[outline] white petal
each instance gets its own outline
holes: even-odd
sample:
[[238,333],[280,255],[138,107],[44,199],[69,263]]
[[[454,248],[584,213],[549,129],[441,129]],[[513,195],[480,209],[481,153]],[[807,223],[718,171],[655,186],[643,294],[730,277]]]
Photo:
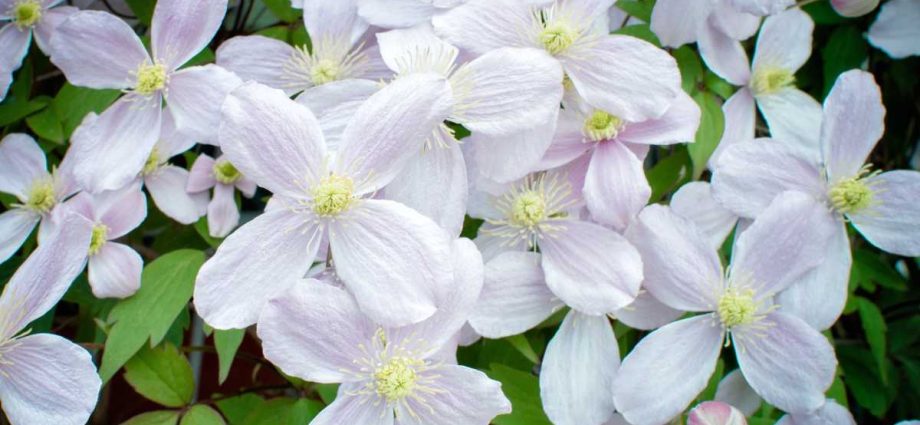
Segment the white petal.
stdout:
[[221,115],[221,106],[229,93],[242,84],[241,79],[234,74],[216,65],[206,65],[188,68],[173,74],[168,84],[168,108],[174,120],[178,130],[201,143],[216,144]]
[[723,33],[720,29],[708,24],[703,26],[698,43],[701,57],[709,69],[733,85],[745,85],[749,82],[751,75],[751,69],[747,54],[740,42]]
[[699,34],[713,8],[713,0],[659,0],[654,6],[651,17],[651,29],[659,38],[663,46],[676,47],[697,41]]
[[[777,425],[857,425],[852,415],[847,409],[831,399],[827,399],[825,403],[819,408],[813,412],[807,413],[786,415],[781,418]],[[917,421],[900,421],[898,425],[916,425]]]
[[155,204],[164,214],[182,224],[193,224],[206,212],[207,193],[201,192],[193,194],[188,193],[186,189],[190,174],[184,169],[170,165],[161,167],[155,174],[145,178],[145,184]]
[[609,419],[615,409],[613,402],[613,380],[619,366],[619,350],[613,330],[607,316],[587,316],[571,310],[565,318],[556,334],[550,341],[544,355],[540,376],[541,397],[544,410],[553,423],[559,425],[601,424]]
[[800,9],[793,8],[765,19],[758,39],[752,64],[754,70],[767,67],[776,67],[794,73],[805,63],[811,54],[812,38],[814,23],[809,15]]
[[282,41],[259,35],[236,36],[222,43],[216,52],[216,64],[236,74],[244,81],[253,80],[273,88],[284,90],[286,94],[292,95],[304,88],[305,84],[287,71],[288,64],[295,52],[293,47]]
[[414,0],[360,0],[358,14],[365,20],[372,25],[384,28],[406,28],[429,21],[437,9],[429,2]]
[[669,324],[653,332],[641,340],[623,361],[614,382],[614,402],[618,411],[633,425],[652,425],[665,423],[681,413],[705,387],[715,368],[722,346],[723,331],[711,322],[717,320],[710,315],[702,315]]
[[756,96],[757,105],[767,122],[772,138],[783,141],[807,158],[820,159],[820,147],[819,143],[822,114],[821,105],[809,95],[795,87],[788,87],[774,93]]
[[385,403],[375,403],[375,399],[364,396],[356,396],[346,395],[348,390],[355,391],[363,390],[363,384],[344,385],[344,384],[340,387],[339,396],[316,416],[309,424],[314,425],[339,425],[343,423],[370,425],[394,425],[394,419],[391,407]]
[[240,213],[234,198],[235,191],[233,186],[218,184],[214,190],[214,196],[207,206],[207,213],[209,234],[213,237],[221,238],[225,237],[239,225]]
[[639,294],[634,302],[621,309],[614,312],[615,318],[622,323],[632,328],[642,330],[652,330],[665,325],[679,318],[684,312],[671,308],[655,298],[650,292],[642,290]]
[[892,0],[883,4],[876,20],[869,28],[868,39],[871,44],[883,50],[894,58],[902,58],[913,55],[920,55],[920,44],[916,43],[920,35],[920,29],[914,24],[920,20],[920,6],[914,0]]
[[41,218],[39,215],[20,209],[14,209],[0,213],[0,263],[4,262],[16,253],[31,233],[34,228]]
[[304,1],[303,15],[304,23],[312,40],[335,39],[343,39],[352,43],[356,42],[360,35],[364,33],[368,26],[366,22],[358,16],[358,0],[338,0],[336,1]]
[[20,67],[23,59],[28,52],[30,44],[32,32],[30,29],[20,30],[16,24],[11,23],[0,26],[0,45],[4,46],[0,52],[0,102],[4,99],[7,93],[9,87],[12,82],[12,73]]
[[434,147],[423,152],[417,157],[411,160],[403,170],[385,189],[385,198],[400,202],[432,219],[453,236],[458,236],[462,230],[468,194],[466,167],[459,145],[452,144],[447,147]]
[[714,399],[728,404],[738,409],[746,416],[751,416],[760,408],[762,401],[760,397],[750,386],[745,379],[740,369],[736,369],[726,375],[719,383],[715,394]]
[[821,147],[828,175],[828,180],[833,182],[839,179],[849,178],[856,174],[866,161],[868,156],[884,132],[885,107],[882,103],[880,89],[871,74],[858,70],[851,70],[840,75],[824,102],[824,113],[821,131]]
[[175,70],[205,48],[220,28],[227,10],[228,0],[161,0],[156,4],[151,25],[151,45],[154,58],[158,61],[162,61],[169,70]]
[[883,173],[866,181],[874,193],[874,204],[864,211],[849,214],[848,216],[862,235],[874,245],[886,251],[909,257],[920,257],[920,205],[917,201],[920,197],[920,172],[909,170],[900,170]]
[[381,88],[380,84],[370,80],[348,79],[346,80],[336,81],[307,89],[296,98],[297,102],[309,108],[316,116],[326,141],[327,147],[330,151],[337,151],[340,143],[342,132],[353,119],[357,110],[367,99]]
[[139,254],[131,248],[120,243],[112,242],[106,242],[96,254],[89,257],[88,278],[93,294],[98,298],[125,298],[134,294],[140,288],[143,261]]
[[42,13],[41,19],[33,28],[33,33],[36,43],[43,52],[50,56],[52,52],[51,47],[51,37],[55,34],[57,27],[73,14],[79,11],[79,8],[68,6],[60,6],[49,9],[45,9]]
[[504,135],[489,135],[481,133],[475,133],[463,141],[471,144],[475,161],[480,172],[485,176],[498,182],[507,182],[518,179],[535,170],[552,142],[556,124],[556,119],[554,118],[538,124],[531,129]]
[[740,11],[760,16],[772,15],[780,12],[786,8],[795,4],[795,0],[732,0],[733,5]]
[[[447,68],[453,66],[459,52],[457,48],[442,40],[435,35],[430,25],[421,24],[410,28],[394,30],[378,33],[376,35],[382,60],[393,73],[409,73],[415,71],[413,62],[420,57],[427,57],[435,60],[437,64]],[[408,1],[420,5],[423,3],[413,0]],[[390,5],[391,10],[394,5]]]
[[722,136],[715,150],[708,161],[708,166],[712,171],[717,167],[722,154],[728,147],[738,143],[748,142],[754,140],[756,115],[755,101],[749,88],[743,86],[733,94],[722,106],[725,124]]
[[10,193],[23,201],[27,200],[29,191],[37,180],[48,178],[46,155],[32,137],[21,133],[14,133],[6,136],[0,142],[0,192]]
[[628,143],[658,145],[664,145],[687,142],[693,140],[699,125],[701,112],[699,107],[693,99],[685,93],[681,92],[677,96],[665,114],[657,118],[635,123],[630,123],[617,135],[617,139]]
[[146,199],[138,184],[133,184],[125,189],[118,191],[104,192],[93,197],[94,214],[97,220],[108,227],[108,232],[106,236],[111,240],[125,235],[139,226],[147,216],[147,204]]
[[752,36],[760,29],[761,17],[738,11],[731,3],[731,0],[717,0],[712,13],[709,18],[709,24],[714,26],[732,38],[738,40],[746,40]]
[[721,206],[712,196],[710,183],[697,181],[688,183],[682,186],[672,196],[670,205],[673,212],[693,222],[702,233],[707,236],[711,246],[715,249],[719,249],[735,225],[738,219],[735,215]]
[[468,367],[449,365],[434,370],[429,373],[438,377],[433,387],[440,393],[425,397],[426,403],[419,403],[412,399],[407,399],[407,405],[420,416],[415,419],[404,411],[396,413],[397,425],[410,425],[422,423],[426,425],[489,425],[496,416],[511,412],[511,404],[502,392],[500,383],[489,378],[482,372]]
[[213,167],[216,161],[205,153],[198,156],[189,172],[188,184],[186,190],[191,193],[202,192],[216,186],[217,182],[214,176]]
[[746,425],[747,423],[743,413],[731,405],[717,401],[706,401],[693,408],[687,415],[687,425]]
[[527,35],[533,24],[532,6],[523,1],[511,0],[471,0],[444,13],[432,17],[432,23],[436,33],[450,43],[467,50],[472,54],[481,55],[491,50],[503,47],[531,47],[535,45]]
[[585,179],[583,190],[584,199],[593,219],[600,223],[609,225],[620,231],[624,230],[637,214],[648,202],[651,193],[651,189],[645,175],[642,162],[620,141],[608,141],[599,144],[592,155]]

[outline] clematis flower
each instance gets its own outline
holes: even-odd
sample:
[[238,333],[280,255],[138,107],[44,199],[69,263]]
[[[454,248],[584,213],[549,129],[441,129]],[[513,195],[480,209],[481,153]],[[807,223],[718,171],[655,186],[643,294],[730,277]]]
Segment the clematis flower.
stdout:
[[920,172],[903,170],[882,173],[872,172],[866,160],[884,131],[884,109],[879,88],[870,74],[855,69],[841,75],[825,100],[820,139],[816,144],[818,153],[807,155],[799,152],[783,140],[759,140],[754,143],[742,143],[727,149],[713,175],[713,194],[717,201],[740,217],[755,218],[775,196],[788,189],[806,193],[829,210],[820,220],[834,227],[834,234],[827,248],[828,259],[807,278],[789,288],[778,300],[784,309],[801,317],[818,329],[825,329],[833,323],[843,310],[847,294],[848,276],[852,260],[845,223],[850,222],[869,242],[885,251],[912,257],[920,255],[920,206],[914,201],[920,197]]
[[794,283],[823,260],[823,252],[833,228],[821,219],[826,213],[825,208],[799,192],[787,192],[780,195],[735,241],[732,262],[725,274],[717,253],[693,223],[658,205],[648,206],[628,232],[643,256],[645,278],[644,285],[657,299],[673,308],[702,314],[678,321],[660,328],[642,339],[623,361],[613,384],[614,405],[628,421],[636,425],[664,423],[682,412],[706,385],[725,344],[733,345],[741,372],[754,390],[768,402],[788,412],[801,413],[812,411],[824,403],[824,393],[834,378],[836,363],[833,349],[823,336],[800,319],[777,310],[772,300],[775,294]]
[[[11,209],[0,214],[0,264],[10,258],[23,244],[37,224],[49,221],[54,209],[65,199],[77,192],[77,188],[70,173],[71,160],[67,159],[61,162],[60,167],[48,173],[46,155],[32,137],[22,133],[12,133],[0,140],[0,192],[9,193],[17,197],[20,203],[12,205]],[[45,229],[40,229],[40,233],[44,233]]]
[[715,249],[719,249],[738,222],[738,217],[730,211],[720,205],[713,196],[710,183],[701,181],[694,181],[683,185],[671,196],[670,207],[673,212],[693,222],[700,231],[709,239],[711,246]]
[[144,47],[140,39],[124,21],[108,13],[92,11],[75,13],[59,26],[52,40],[52,61],[73,85],[102,89],[121,89],[126,93],[86,128],[75,154],[74,174],[81,186],[92,192],[120,189],[134,179],[143,168],[161,134],[162,104],[164,98],[177,128],[196,140],[213,143],[219,118],[219,106],[228,92],[242,82],[235,75],[215,65],[198,66],[177,70],[206,46],[220,26],[226,12],[227,0],[166,0],[157,2],[151,26],[151,55]]
[[14,425],[48,424],[82,425],[86,423],[95,407],[101,383],[91,356],[87,351],[66,339],[52,334],[28,335],[27,326],[55,306],[81,271],[85,262],[85,249],[90,243],[90,235],[82,217],[72,212],[55,215],[59,222],[56,232],[52,232],[19,268],[4,288],[0,300],[0,403],[9,422]]
[[[753,61],[749,67],[747,55],[739,42],[727,42],[711,46],[722,51],[704,54],[708,67],[731,83],[742,87],[725,102],[723,109],[726,119],[726,128],[717,149],[710,159],[710,166],[716,165],[723,151],[732,144],[754,139],[754,130],[756,109],[760,110],[769,126],[772,137],[798,143],[802,152],[815,152],[814,141],[818,138],[821,120],[821,105],[809,95],[795,87],[795,73],[807,60],[811,54],[813,22],[809,15],[799,9],[792,9],[766,18],[758,38]],[[711,47],[701,43],[701,52]]]
[[202,153],[196,160],[192,167],[188,181],[187,191],[191,193],[204,193],[213,187],[213,196],[207,207],[209,235],[213,237],[220,238],[225,237],[238,226],[240,218],[239,211],[234,198],[235,189],[240,190],[242,194],[248,198],[254,196],[256,189],[256,184],[237,170],[230,161],[222,156],[216,160]]
[[776,425],[856,425],[855,419],[849,411],[834,400],[828,399],[820,408],[812,412],[801,414],[788,414],[780,418]]
[[751,416],[759,410],[762,403],[760,396],[752,389],[745,379],[743,374],[740,369],[736,369],[724,376],[718,385],[714,399],[716,401],[728,404],[734,407],[745,416]]
[[870,27],[868,33],[868,40],[874,46],[884,51],[893,58],[904,58],[910,56],[920,55],[920,45],[917,41],[920,37],[920,30],[916,24],[920,18],[920,4],[911,0],[891,0],[882,5],[881,9],[875,21]]
[[[723,39],[736,40],[746,40],[756,32],[761,21],[757,16],[737,11],[731,0],[661,0],[656,2],[652,10],[650,28],[660,40],[663,46],[675,48],[685,44],[697,42],[701,44],[715,42]],[[710,49],[701,49],[700,54],[708,53]]]
[[12,73],[20,67],[23,59],[28,52],[33,35],[39,48],[46,54],[50,54],[50,39],[57,26],[71,14],[77,11],[76,7],[64,6],[59,6],[64,0],[2,0],[0,4],[0,22],[10,21],[0,28],[0,101],[4,100],[12,80]]
[[370,24],[382,28],[407,28],[430,22],[433,16],[442,13],[467,1],[468,0],[358,0],[358,12],[361,17]]
[[702,402],[688,413],[687,425],[748,425],[745,417],[738,409],[728,404],[716,401]]
[[338,424],[384,425],[443,424],[488,425],[494,417],[511,411],[511,405],[501,390],[501,384],[490,379],[482,372],[443,360],[438,354],[444,344],[461,329],[482,285],[482,260],[474,245],[469,240],[457,240],[452,244],[453,276],[448,282],[430,282],[439,301],[440,309],[435,315],[417,324],[399,328],[382,325],[365,315],[354,298],[344,289],[313,280],[293,285],[269,301],[259,319],[257,331],[262,341],[265,356],[287,374],[314,382],[341,383],[336,400],[322,411],[311,423],[315,425]]
[[452,103],[448,81],[434,74],[415,74],[398,79],[369,98],[356,112],[342,136],[341,145],[332,165],[326,162],[326,148],[318,122],[309,110],[288,98],[283,92],[250,82],[231,93],[223,107],[220,144],[226,157],[243,174],[275,195],[270,209],[229,236],[199,272],[194,297],[197,311],[211,326],[220,329],[245,327],[255,322],[263,305],[294,279],[304,277],[324,239],[328,239],[330,251],[339,276],[354,293],[362,310],[377,322],[395,326],[416,323],[432,315],[436,308],[428,285],[449,279],[448,236],[432,220],[396,202],[366,198],[389,183],[447,115]]
[[766,16],[780,13],[796,4],[796,0],[731,0],[734,7],[741,12],[752,14],[758,16]]
[[216,63],[235,73],[245,81],[252,80],[284,91],[289,95],[337,81],[352,79],[367,79],[374,80],[387,76],[386,68],[382,62],[372,33],[368,31],[369,25],[357,15],[357,0],[337,0],[333,1],[308,1],[303,13],[304,24],[309,33],[311,46],[292,46],[282,41],[258,35],[234,37],[221,44],[216,53]]

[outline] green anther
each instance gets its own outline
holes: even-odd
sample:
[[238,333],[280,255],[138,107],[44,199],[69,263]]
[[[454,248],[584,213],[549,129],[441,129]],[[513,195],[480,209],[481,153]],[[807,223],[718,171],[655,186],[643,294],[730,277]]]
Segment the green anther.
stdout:
[[416,369],[425,365],[422,361],[401,357],[397,357],[391,359],[385,364],[377,369],[374,374],[375,388],[378,395],[391,402],[400,400],[412,394],[418,379],[418,375]]
[[535,191],[529,191],[520,194],[514,200],[512,205],[511,218],[512,223],[519,226],[532,227],[540,223],[546,219],[546,206],[544,197],[539,193]]
[[857,177],[840,181],[831,188],[829,192],[829,197],[832,205],[835,210],[842,214],[854,213],[863,210],[872,205],[874,196],[870,187],[861,179]]
[[222,160],[215,163],[213,167],[213,173],[216,180],[223,184],[232,184],[239,180],[243,175],[233,166],[233,164],[226,160]]
[[141,64],[136,73],[136,82],[135,91],[143,95],[149,95],[165,87],[167,80],[167,72],[165,66],[161,64]]
[[311,80],[314,85],[321,85],[338,80],[340,76],[341,70],[338,64],[328,59],[321,59],[311,67],[310,72]]
[[109,229],[106,225],[100,223],[94,225],[92,231],[91,239],[89,249],[89,255],[91,256],[97,254],[106,243]]
[[785,87],[793,85],[795,81],[795,77],[793,73],[788,70],[781,68],[774,67],[770,68],[759,69],[754,73],[751,84],[751,88],[755,95],[771,94]]
[[57,202],[53,183],[49,180],[40,180],[33,184],[28,193],[28,196],[24,206],[28,209],[41,214],[50,212]]
[[157,148],[154,148],[151,152],[146,161],[144,165],[141,173],[146,176],[151,174],[155,172],[159,169],[160,165],[160,154]]
[[559,54],[567,49],[579,38],[580,34],[578,30],[566,22],[562,21],[556,21],[546,25],[538,37],[540,41],[548,52],[552,54]]
[[335,216],[345,211],[351,206],[355,199],[354,194],[354,186],[353,182],[350,178],[333,174],[323,178],[320,182],[311,188],[311,194],[313,198],[313,209],[316,214],[322,217]]
[[11,15],[13,23],[20,29],[30,28],[40,20],[43,11],[40,0],[20,0],[13,5]]
[[735,291],[730,289],[719,299],[718,306],[718,314],[723,325],[727,328],[739,325],[743,325],[751,323],[755,320],[757,311],[757,305],[753,297],[753,291],[749,290],[743,291]]
[[616,137],[623,123],[621,119],[606,112],[599,110],[595,110],[585,121],[583,130],[585,135],[594,141],[598,141],[612,139]]

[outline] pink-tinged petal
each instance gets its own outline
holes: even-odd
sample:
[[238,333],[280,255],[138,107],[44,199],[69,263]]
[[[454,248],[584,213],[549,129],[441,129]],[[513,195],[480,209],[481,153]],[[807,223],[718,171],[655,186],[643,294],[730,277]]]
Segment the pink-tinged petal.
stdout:
[[307,89],[294,100],[305,106],[316,115],[326,141],[327,147],[330,151],[337,151],[341,140],[342,133],[352,120],[357,110],[362,104],[382,87],[379,83],[370,80],[351,79],[336,81]]
[[362,314],[351,295],[343,289],[311,279],[293,281],[288,288],[277,293],[266,303],[258,321],[258,335],[262,341],[264,356],[287,374],[314,382],[335,383],[355,380],[353,372],[362,367],[355,362],[369,356],[362,348],[369,349],[369,345],[374,337],[377,327]]
[[12,73],[20,68],[23,58],[27,55],[32,37],[32,32],[29,28],[20,30],[18,26],[12,23],[8,23],[0,27],[0,65],[0,102],[4,99],[7,93],[9,87],[12,82]]
[[223,105],[219,133],[220,145],[226,156],[242,174],[274,193],[296,199],[304,198],[306,186],[318,180],[324,171],[325,145],[320,127],[312,112],[291,100],[282,92],[250,81],[229,94]]
[[627,236],[641,253],[644,266],[644,276],[643,287],[663,303],[673,308],[685,311],[713,311],[716,307],[721,289],[722,269],[718,255],[706,236],[688,219],[680,216],[670,209],[660,205],[650,205],[640,213],[637,220],[627,231]]
[[43,10],[41,19],[33,28],[33,33],[36,43],[43,52],[50,56],[52,52],[51,47],[51,40],[57,27],[73,14],[79,11],[79,8],[68,6],[61,6],[50,9]]
[[804,157],[820,160],[821,153],[819,144],[822,115],[821,105],[816,100],[806,93],[794,87],[787,87],[774,93],[761,95],[756,98],[757,105],[767,122],[772,139],[781,140],[797,151]]
[[639,293],[634,302],[621,309],[614,312],[615,318],[622,323],[634,329],[647,330],[652,330],[665,325],[679,318],[684,312],[671,308],[655,298],[650,292],[644,290]]
[[835,224],[835,229],[825,248],[825,258],[823,262],[800,278],[793,284],[777,295],[776,302],[783,312],[796,316],[821,332],[833,325],[842,313],[848,296],[848,285],[852,260],[850,245],[845,224],[841,221]]
[[432,17],[432,23],[436,33],[450,43],[468,51],[475,55],[481,55],[491,50],[503,47],[535,47],[534,43],[528,36],[533,24],[533,6],[526,2],[514,0],[471,0],[446,12]]
[[[824,405],[813,412],[798,414],[787,414],[780,418],[776,425],[856,425],[856,422],[849,410],[831,399],[827,399]],[[897,425],[917,425],[920,421],[900,421]]]
[[162,119],[160,139],[157,144],[156,147],[160,156],[160,161],[164,161],[168,159],[183,153],[189,150],[196,144],[196,140],[192,136],[187,133],[177,129],[172,114],[164,114]]
[[558,112],[563,93],[563,73],[559,62],[544,51],[536,49],[503,48],[488,52],[457,70],[451,78],[452,88],[469,87],[465,90],[459,90],[455,96],[456,105],[451,120],[461,123],[473,132],[484,132],[499,135],[531,129],[535,124],[553,119]]
[[700,108],[687,93],[680,92],[665,114],[660,117],[636,123],[629,123],[617,136],[618,140],[630,143],[650,145],[666,145],[693,141],[700,122]]
[[651,189],[645,175],[642,163],[623,143],[614,140],[600,143],[594,151],[586,174],[583,192],[587,207],[595,221],[611,226],[620,231],[624,230],[636,215],[648,202],[651,193]]
[[85,349],[60,336],[49,334],[37,334],[18,339],[4,352],[3,379],[0,383],[0,402],[9,421],[14,424],[43,424],[82,425],[87,422],[96,405],[101,383],[91,356]]
[[416,155],[432,132],[447,118],[453,103],[450,86],[444,78],[433,74],[411,74],[398,79],[373,95],[357,109],[350,123],[343,132],[334,170],[337,174],[349,176],[356,181],[356,194],[373,193],[393,180],[410,159]]
[[240,217],[239,209],[234,198],[235,188],[230,185],[218,184],[214,189],[214,195],[212,200],[207,204],[207,215],[208,227],[210,236],[218,238],[224,238],[239,225]]
[[879,0],[831,0],[831,4],[835,11],[842,16],[849,17],[857,17],[865,15],[873,11],[879,5]]
[[322,230],[310,223],[311,217],[291,212],[287,209],[277,209],[263,214],[242,226],[224,240],[213,257],[203,265],[197,277],[194,294],[194,303],[197,312],[208,324],[217,329],[243,328],[255,323],[261,310],[267,302],[306,274],[315,257],[322,238]]
[[765,16],[778,13],[795,4],[795,0],[732,0],[734,7],[740,11],[758,16]]
[[903,58],[913,55],[920,55],[920,45],[916,42],[920,36],[920,28],[914,24],[920,20],[920,6],[914,0],[890,0],[883,5],[875,21],[870,27],[868,33],[868,40],[874,46],[885,51],[891,58]]
[[794,8],[766,18],[758,38],[752,64],[755,74],[758,69],[777,68],[794,73],[807,61],[811,54],[812,40],[812,34],[814,27],[814,22],[808,14],[800,9]]
[[250,179],[246,178],[246,176],[242,176],[234,185],[241,193],[244,197],[248,198],[252,198],[254,196],[257,189],[257,185]]
[[736,408],[726,403],[715,401],[708,401],[698,405],[688,413],[687,425],[747,425],[747,422],[743,414]]
[[316,416],[309,424],[314,425],[339,425],[343,423],[369,425],[394,425],[394,418],[391,406],[386,403],[377,403],[375,398],[370,396],[354,395],[348,393],[364,390],[364,384],[356,383],[340,385],[339,396]]
[[97,253],[89,257],[88,278],[94,296],[98,298],[125,298],[134,294],[140,287],[143,261],[139,254],[128,246],[114,242],[106,242]]
[[[583,41],[572,46],[560,57],[565,71],[580,94],[592,105],[629,122],[635,122],[659,117],[665,113],[681,90],[681,78],[675,60],[666,52],[645,41],[630,36],[610,35],[594,40]],[[656,78],[647,78],[654,74]]]
[[479,301],[469,319],[470,324],[478,334],[490,338],[501,338],[525,332],[540,323],[565,305],[546,286],[540,254],[532,252],[504,252],[485,264],[485,281]]
[[670,47],[678,47],[684,44],[695,42],[713,8],[714,0],[660,0],[654,6],[651,17],[651,29],[659,38],[663,46]]
[[747,54],[740,42],[725,34],[720,29],[708,24],[703,26],[698,43],[700,54],[709,69],[733,85],[745,85],[749,82],[751,75],[751,69]]
[[768,403],[790,413],[803,413],[813,411],[825,402],[824,394],[834,379],[837,363],[833,349],[825,337],[798,318],[779,312],[773,312],[757,323],[732,328],[732,337],[739,366],[750,386]]
[[466,167],[462,153],[458,144],[454,143],[446,147],[435,146],[420,153],[416,158],[412,159],[397,177],[385,188],[385,198],[403,203],[435,221],[452,236],[458,236],[462,230],[466,208],[468,193]]
[[215,160],[206,154],[201,154],[195,161],[189,173],[188,182],[186,190],[191,193],[203,192],[217,185],[217,182],[214,176],[213,168],[215,164]]
[[[482,372],[468,367],[452,365],[446,365],[427,372],[435,381],[431,384],[437,393],[424,397],[424,403],[412,398],[406,399],[406,407],[396,405],[396,425],[412,425],[422,423],[428,425],[454,425],[458,424],[481,425],[489,425],[496,416],[511,412],[511,404],[502,391],[500,383],[491,379]],[[415,417],[409,413],[410,410],[419,416]]]
[[[580,157],[597,145],[584,135],[584,122],[587,117],[585,113],[568,108],[560,111],[551,144],[547,149],[539,163],[531,169],[552,169],[569,163]],[[624,132],[629,131],[624,128]]]
[[615,409],[613,402],[613,381],[619,366],[619,350],[612,326],[606,316],[587,316],[573,310],[569,312],[547,347],[541,367],[540,380],[541,397],[544,411],[554,424],[563,425],[599,424],[608,420]]
[[821,131],[821,147],[829,181],[833,182],[854,176],[865,163],[870,153],[884,132],[884,120],[886,111],[882,101],[880,90],[871,73],[853,69],[840,75],[824,102],[824,113]]
[[775,199],[736,240],[733,248],[730,284],[737,287],[753,289],[756,298],[771,297],[795,282],[824,261],[827,245],[835,229],[835,218],[826,205],[801,192],[789,191],[778,195]]
[[216,52],[216,64],[236,74],[244,81],[252,80],[273,88],[284,90],[287,95],[292,95],[304,88],[305,84],[300,78],[296,78],[287,68],[290,60],[295,53],[294,47],[280,40],[258,35],[248,36],[236,36],[222,43]]
[[22,209],[14,209],[0,213],[0,263],[4,262],[16,253],[31,233],[40,220],[41,216]]
[[55,227],[55,231],[36,248],[10,279],[0,296],[0,325],[0,335],[4,340],[18,333],[29,323],[43,315],[59,301],[72,282],[83,270],[92,232],[92,224],[82,216],[72,211],[62,210],[58,217],[61,221]]
[[158,209],[171,218],[182,224],[190,224],[194,223],[207,212],[208,195],[206,192],[192,193],[187,192],[186,188],[189,180],[189,172],[184,169],[171,165],[167,165],[162,167],[153,174],[145,177],[145,185]]
[[358,4],[358,15],[372,25],[384,28],[408,28],[430,20],[438,9],[429,2],[414,0],[360,0]]
[[81,11],[72,15],[57,27],[51,42],[51,60],[64,74],[69,82],[75,85],[99,89],[126,89],[134,86],[136,79],[135,73],[140,65],[151,62],[146,50],[132,28],[123,20],[109,13],[98,11]]
[[636,425],[652,425],[665,423],[680,414],[706,386],[714,370],[722,347],[723,333],[721,328],[713,324],[716,319],[710,315],[701,315],[669,324],[653,332],[641,340],[623,361],[613,384],[613,394],[616,407],[629,423]]
[[81,130],[75,131],[71,139],[73,145],[70,154],[74,156],[74,177],[80,186],[92,193],[121,189],[137,177],[147,160],[160,135],[161,119],[162,113],[160,96],[157,94],[143,100],[130,96],[122,97],[107,109],[95,120],[85,120]]
[[311,40],[338,39],[355,43],[368,28],[368,23],[358,16],[358,0],[340,0],[336,1],[304,1],[303,18],[305,26],[310,36]]
[[760,408],[762,401],[760,397],[750,386],[745,379],[740,369],[736,369],[729,373],[719,382],[714,399],[737,408],[744,416],[752,416]]
[[729,146],[754,140],[755,134],[756,108],[754,98],[749,88],[743,87],[737,91],[723,104],[722,108],[725,119],[725,125],[723,133],[718,145],[708,161],[709,169],[715,169],[722,154]]
[[338,274],[354,294],[362,310],[377,323],[391,327],[413,324],[430,317],[436,310],[434,288],[449,284],[452,278],[448,234],[433,221],[408,207],[392,201],[366,199],[330,224],[330,244]]
[[167,69],[174,70],[178,68],[207,46],[220,27],[226,13],[228,4],[228,0],[163,0],[157,2],[154,12],[151,27],[151,40],[152,52],[155,60],[163,62]]
[[920,205],[917,201],[920,197],[920,172],[909,170],[900,170],[883,173],[867,179],[866,183],[873,191],[873,204],[865,210],[847,214],[850,219],[863,236],[874,245],[888,252],[909,257],[920,257]]
[[100,223],[108,226],[107,239],[112,240],[125,235],[140,225],[147,216],[147,205],[145,196],[138,185],[132,185],[121,191],[104,192],[95,196],[93,204],[95,210],[94,214]]
[[217,134],[221,116],[221,106],[229,93],[242,84],[241,79],[234,74],[216,65],[204,65],[185,69],[172,75],[168,84],[168,108],[175,121],[176,128],[188,136],[202,143],[217,144]]
[[797,190],[819,199],[825,196],[825,184],[817,162],[800,154],[780,141],[772,139],[757,139],[749,142],[735,144],[727,148],[720,156],[712,178],[712,193],[716,200],[724,207],[741,217],[754,218],[768,206],[778,194],[788,190]]
[[712,196],[710,183],[704,182],[691,182],[682,186],[672,197],[670,205],[673,212],[693,222],[703,235],[705,235],[714,249],[719,249],[739,218],[718,204]]
[[741,12],[735,9],[731,4],[731,0],[717,0],[712,13],[709,18],[709,25],[713,25],[719,30],[733,39],[738,40],[746,40],[755,34],[760,27],[761,17]]
[[50,177],[47,168],[46,156],[40,147],[30,135],[19,133],[12,133],[3,138],[0,142],[0,192],[13,194],[22,201],[26,201],[30,190],[35,182]]
[[523,177],[538,167],[543,157],[551,145],[556,124],[556,118],[537,124],[533,128],[504,135],[489,135],[481,133],[475,133],[463,141],[472,145],[474,159],[479,170],[483,175],[498,182],[509,182]]
[[632,303],[637,295],[642,278],[642,261],[637,250],[624,238],[617,233],[594,223],[570,220],[554,224],[558,228],[542,238],[539,243],[543,254],[542,262],[547,284],[552,291],[569,306],[585,314],[594,315],[606,314]]

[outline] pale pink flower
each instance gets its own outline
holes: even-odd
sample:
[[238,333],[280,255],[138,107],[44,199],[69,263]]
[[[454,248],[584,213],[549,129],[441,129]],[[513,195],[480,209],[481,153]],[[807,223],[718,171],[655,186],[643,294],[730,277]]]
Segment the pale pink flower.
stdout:
[[910,56],[920,55],[920,28],[917,24],[920,20],[920,3],[914,0],[890,0],[883,5],[875,21],[869,28],[868,39],[872,45],[884,51],[893,58],[904,58]]
[[835,11],[843,16],[850,17],[857,17],[865,15],[873,11],[879,5],[879,0],[831,0],[831,4]]
[[213,189],[213,195],[207,207],[208,227],[210,236],[218,238],[224,238],[239,225],[240,215],[234,196],[236,190],[240,191],[244,197],[251,198],[256,193],[256,184],[241,173],[223,156],[214,159],[207,155],[201,154],[192,166],[186,190],[190,193],[196,194],[201,193],[207,194],[206,190]]
[[716,401],[708,401],[700,404],[695,407],[689,412],[687,420],[687,425],[748,425],[745,417],[739,410],[729,404]]
[[12,73],[18,69],[27,53],[33,36],[39,48],[46,54],[50,54],[50,39],[57,26],[71,14],[77,11],[76,7],[64,6],[59,6],[64,0],[0,0],[0,22],[10,21],[0,27],[0,101],[4,100],[12,80]]
[[733,6],[738,10],[742,12],[752,14],[758,16],[766,16],[780,13],[796,4],[796,0],[731,0]]
[[740,369],[735,369],[724,376],[718,385],[714,396],[714,400],[728,404],[736,408],[746,416],[750,417],[759,410],[762,403],[762,399],[750,386],[745,379],[743,374]]
[[[788,414],[780,418],[776,425],[856,425],[856,422],[849,410],[839,404],[835,400],[828,399],[821,407],[814,411],[802,414]],[[907,423],[901,422],[901,424],[910,425]]]
[[[756,16],[738,11],[730,0],[660,0],[655,3],[651,17],[650,27],[665,47],[679,47],[685,44],[699,42],[701,46],[714,44],[724,40],[745,40],[753,35],[758,29],[760,19]],[[701,49],[700,54],[706,54],[706,49]]]
[[430,22],[433,17],[461,4],[468,0],[357,0],[359,15],[370,24],[382,28],[406,28]]

